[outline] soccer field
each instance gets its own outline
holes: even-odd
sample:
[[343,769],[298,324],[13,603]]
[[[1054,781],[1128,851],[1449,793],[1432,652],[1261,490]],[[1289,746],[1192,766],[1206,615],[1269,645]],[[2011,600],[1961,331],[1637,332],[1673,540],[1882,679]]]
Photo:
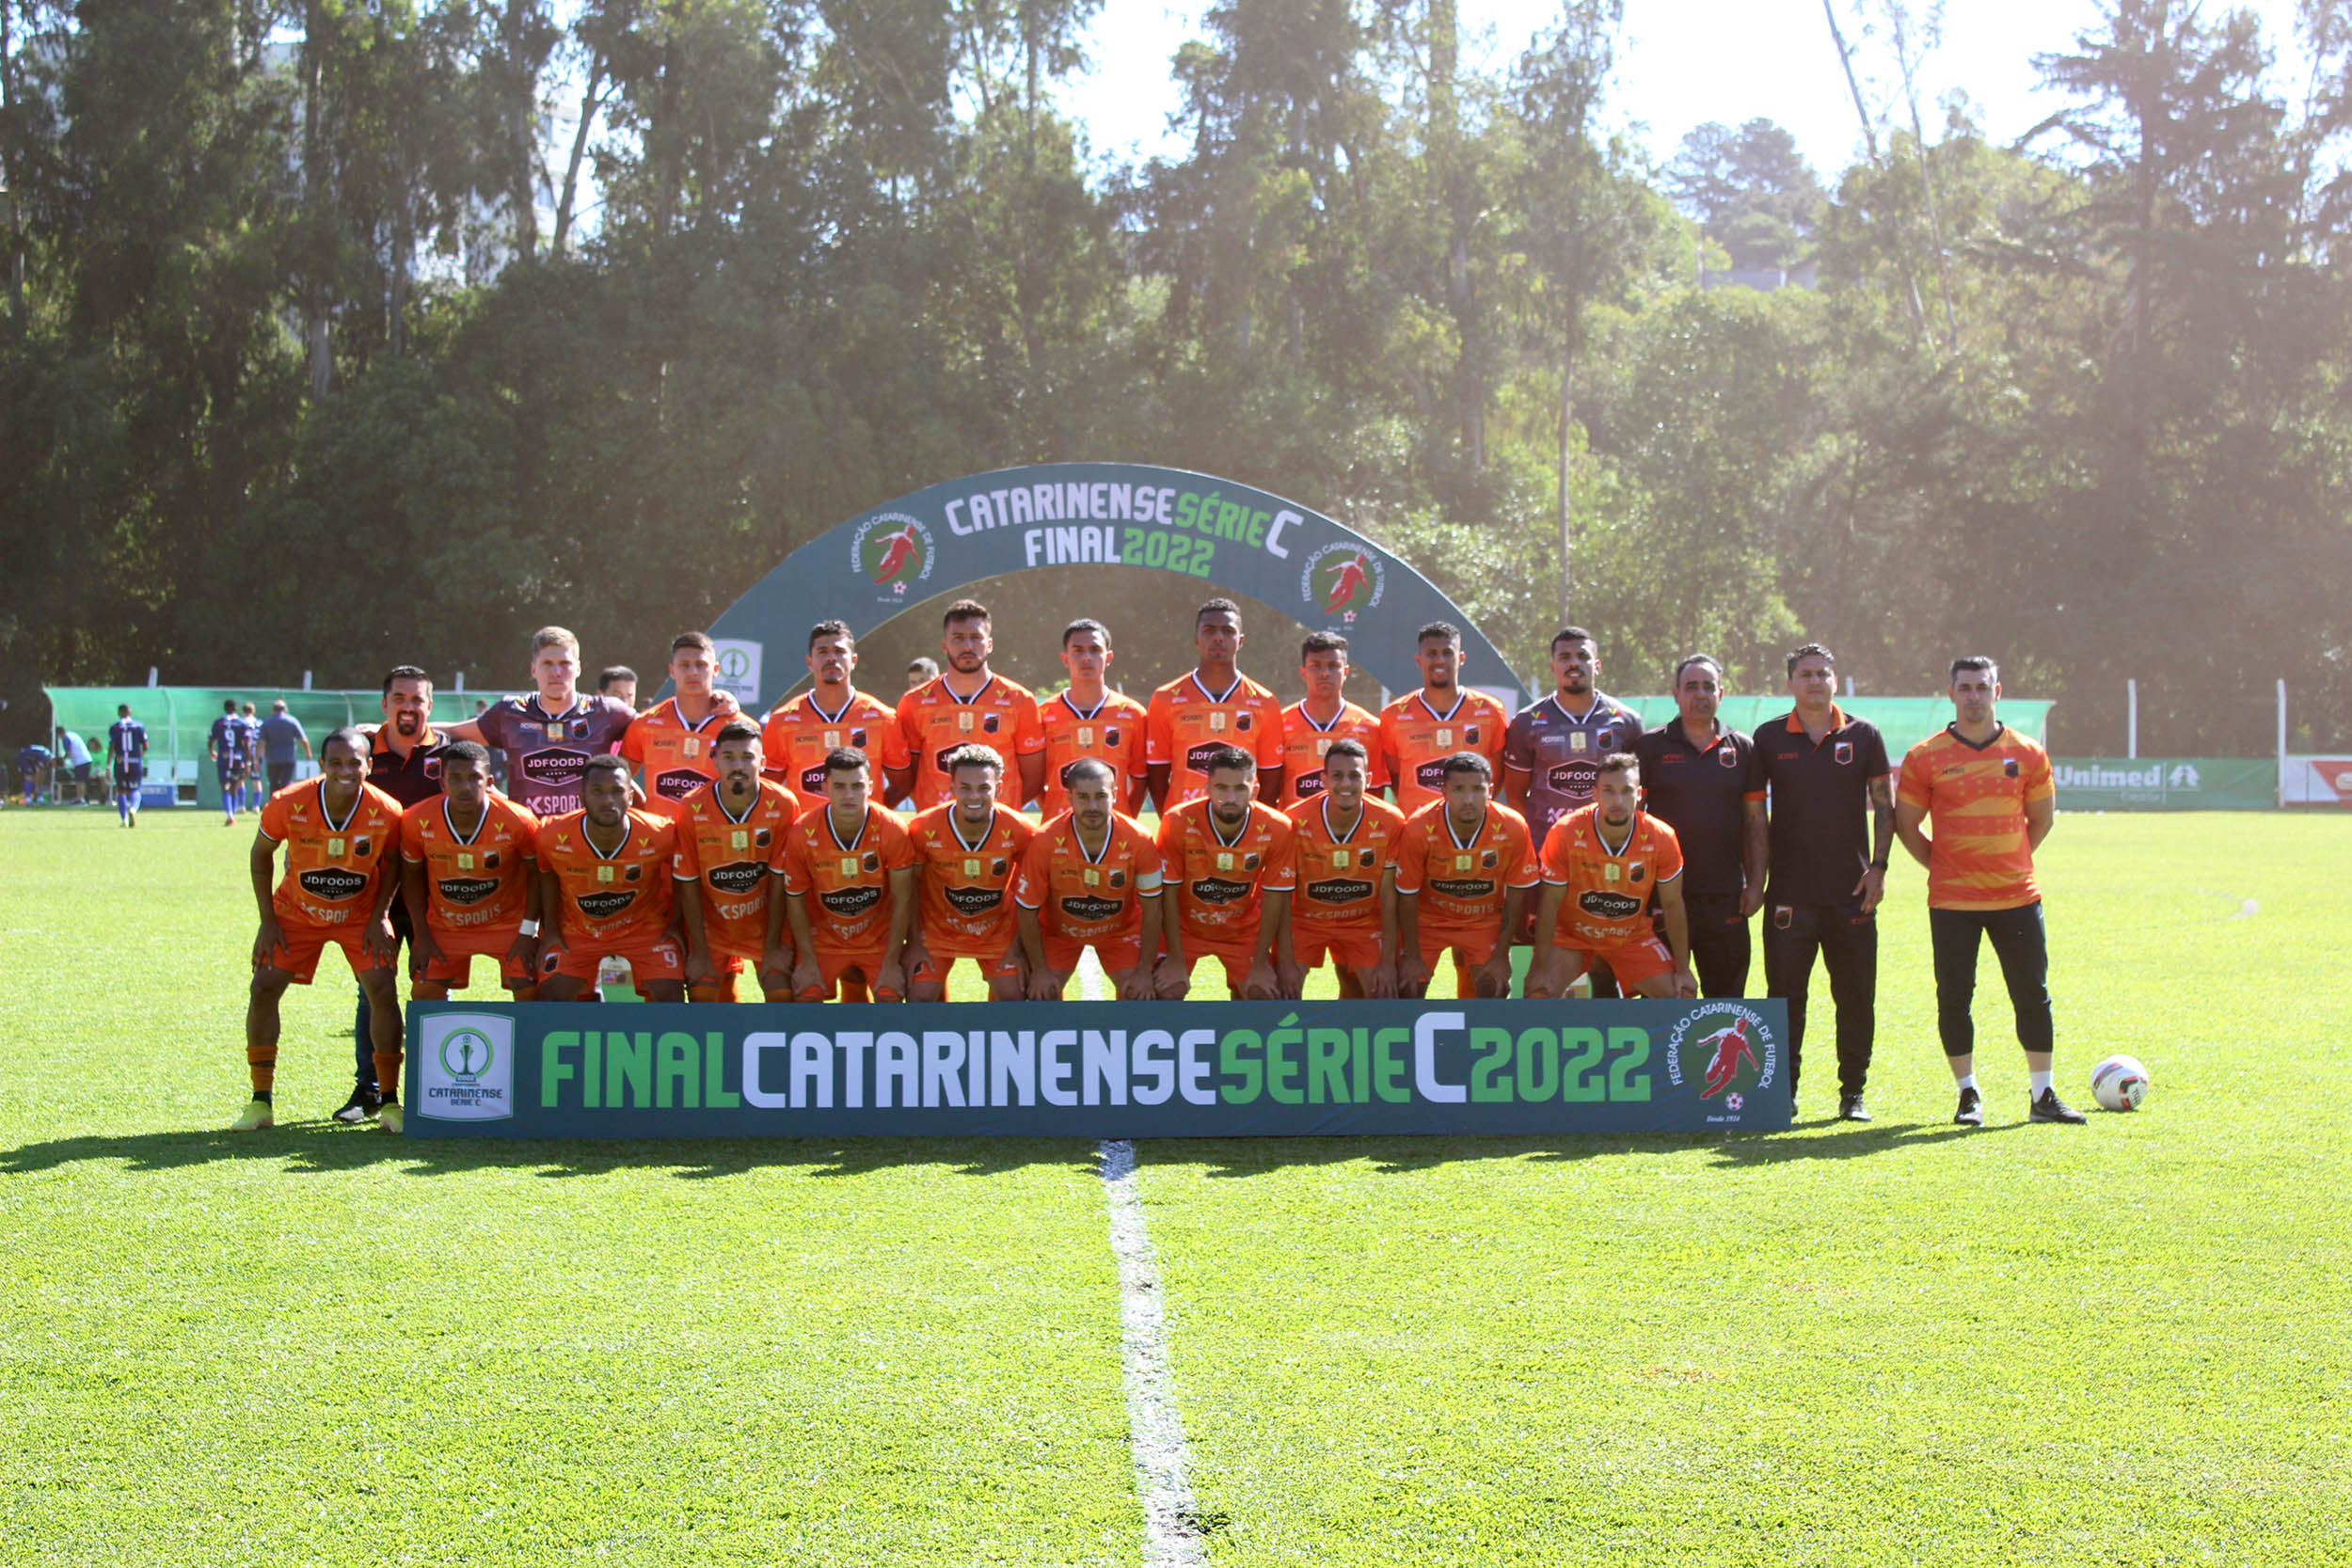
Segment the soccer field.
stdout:
[[[1919,872],[1899,864],[1883,927],[1872,1125],[1835,1124],[1824,981],[1801,1127],[1777,1135],[1142,1143],[1135,1183],[1166,1285],[1167,1354],[1203,1557],[1212,1563],[2352,1562],[2352,1227],[2338,1198],[2352,1154],[2339,1074],[2352,1065],[2350,817],[2066,815],[2044,850],[2062,1093],[2087,1109],[2090,1063],[2122,1048],[2153,1069],[2149,1108],[2079,1128],[2025,1125],[2025,1076],[1989,952],[1978,998],[1988,1127],[1960,1131],[1934,1032]],[[273,1132],[219,1132],[246,1100],[241,1019],[252,923],[245,828],[196,812],[151,812],[129,833],[106,811],[0,813],[0,1560],[8,1563],[1134,1563],[1148,1560],[1122,1377],[1120,1271],[1094,1147],[1074,1142],[415,1144],[329,1123],[349,1080],[351,988],[330,954],[317,987],[289,995]]]

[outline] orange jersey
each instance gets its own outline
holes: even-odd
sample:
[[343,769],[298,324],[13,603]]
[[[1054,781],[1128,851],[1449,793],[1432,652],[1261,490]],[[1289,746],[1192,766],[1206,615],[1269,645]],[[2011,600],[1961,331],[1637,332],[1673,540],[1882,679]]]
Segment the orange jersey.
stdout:
[[1290,891],[1295,885],[1292,822],[1279,811],[1254,800],[1242,825],[1231,835],[1220,833],[1211,816],[1210,803],[1203,798],[1180,806],[1161,818],[1157,837],[1165,879],[1183,889],[1178,907],[1184,939],[1225,945],[1253,942],[1258,933],[1264,892]]
[[541,869],[556,876],[562,903],[561,930],[567,946],[577,950],[588,945],[607,946],[659,940],[670,927],[674,907],[670,869],[675,847],[675,830],[669,819],[634,807],[628,811],[623,843],[608,856],[586,840],[584,810],[542,820],[537,836],[537,859]]
[[470,834],[461,834],[452,820],[448,797],[439,794],[412,806],[402,816],[401,858],[424,867],[427,925],[436,931],[466,930],[507,925],[524,918],[530,876],[533,874],[539,819],[523,806],[494,792],[485,792],[484,816]]
[[1293,895],[1293,919],[1298,927],[1321,931],[1377,933],[1381,925],[1380,886],[1393,875],[1394,857],[1406,829],[1405,815],[1388,803],[1366,797],[1357,822],[1344,837],[1335,834],[1328,822],[1327,798],[1319,795],[1291,806],[1288,813],[1295,829],[1293,852],[1297,884]]
[[1565,889],[1554,929],[1557,942],[1598,951],[1654,937],[1647,909],[1653,888],[1681,876],[1684,863],[1677,835],[1666,822],[1640,810],[1613,848],[1612,834],[1599,820],[1597,805],[1587,805],[1557,820],[1547,836],[1540,856],[1543,880]]
[[829,805],[818,805],[803,813],[785,836],[783,850],[772,862],[787,894],[804,895],[814,943],[821,953],[864,953],[886,944],[893,911],[888,873],[915,866],[917,859],[900,817],[885,808],[869,805],[857,832],[844,836],[833,829]]
[[618,754],[644,769],[647,812],[675,818],[681,801],[717,776],[712,755],[717,731],[735,715],[723,716],[715,707],[699,724],[686,721],[674,697],[637,716],[623,736]]
[[1408,817],[1442,795],[1442,759],[1464,751],[1485,755],[1499,785],[1509,715],[1498,701],[1467,688],[1457,688],[1454,705],[1441,713],[1428,705],[1424,690],[1408,693],[1388,705],[1380,714],[1380,751],[1392,760],[1396,802]]
[[356,800],[339,818],[328,814],[323,776],[292,784],[273,795],[262,809],[259,831],[273,842],[285,845],[285,872],[273,895],[273,908],[280,921],[317,927],[364,923],[372,909],[379,878],[390,872],[401,833],[401,807],[391,796],[362,783]]
[[1285,804],[1302,801],[1323,791],[1323,758],[1332,742],[1343,738],[1356,740],[1366,748],[1366,791],[1377,790],[1390,782],[1383,759],[1379,718],[1356,705],[1343,701],[1341,711],[1327,724],[1319,724],[1306,713],[1304,701],[1282,710],[1285,768],[1283,795]]
[[1508,807],[1490,802],[1481,824],[1467,835],[1456,833],[1440,799],[1409,817],[1397,844],[1395,879],[1398,892],[1417,895],[1416,919],[1419,931],[1490,933],[1499,929],[1509,889],[1532,889],[1539,879],[1538,863],[1524,818]]
[[785,786],[764,779],[739,816],[731,812],[712,784],[681,800],[674,821],[676,832],[671,870],[674,879],[696,884],[707,943],[739,952],[760,950],[765,944],[768,898],[768,866],[801,813],[799,799]]
[[1154,690],[1147,713],[1147,753],[1149,764],[1170,767],[1169,800],[1156,802],[1163,816],[1175,806],[1204,797],[1207,784],[1205,759],[1213,752],[1230,745],[1252,754],[1262,772],[1281,767],[1284,753],[1282,709],[1267,689],[1239,673],[1221,695],[1210,693],[1195,671],[1163,685]]
[[785,782],[810,804],[824,800],[824,758],[836,748],[863,751],[876,769],[878,789],[882,770],[906,768],[909,758],[895,711],[887,705],[854,689],[837,710],[828,714],[813,691],[778,704],[767,716],[762,728],[764,768],[769,777]]
[[986,685],[968,699],[956,697],[942,675],[905,694],[898,704],[897,718],[902,742],[916,769],[911,796],[918,811],[952,800],[952,782],[939,765],[939,758],[960,745],[977,742],[993,748],[1004,758],[1013,793],[1019,792],[1015,758],[1042,752],[1045,745],[1034,695],[1019,684],[993,673]]
[[952,802],[917,813],[905,827],[920,868],[916,926],[926,948],[934,958],[965,957],[993,958],[1000,956],[1018,936],[1011,894],[1021,857],[1037,827],[1013,807],[999,803],[976,842],[968,842]]
[[1101,703],[1091,712],[1080,712],[1066,691],[1039,703],[1039,717],[1046,756],[1046,775],[1041,793],[1041,819],[1049,820],[1072,808],[1067,787],[1067,769],[1080,758],[1094,757],[1111,767],[1116,775],[1111,797],[1115,810],[1125,810],[1131,783],[1143,780],[1147,758],[1147,716],[1143,705],[1120,694],[1106,690]]
[[1114,811],[1103,854],[1089,857],[1069,815],[1054,817],[1035,831],[1023,856],[1014,895],[1020,906],[1037,912],[1042,934],[1074,942],[1108,943],[1140,939],[1143,898],[1158,896],[1162,882],[1162,857],[1151,833],[1133,818]]
[[2024,807],[2055,795],[2053,768],[2044,748],[2005,724],[1982,748],[1961,739],[1951,726],[1915,744],[1905,755],[1899,772],[1898,800],[1928,812],[1932,818],[1928,895],[1931,908],[1982,911],[2023,907],[2040,900]]

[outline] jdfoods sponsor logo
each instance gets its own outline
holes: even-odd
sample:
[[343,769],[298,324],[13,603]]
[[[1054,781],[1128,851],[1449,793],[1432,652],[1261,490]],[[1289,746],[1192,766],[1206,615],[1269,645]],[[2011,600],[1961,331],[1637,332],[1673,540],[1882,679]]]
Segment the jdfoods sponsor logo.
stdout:
[[1120,914],[1125,907],[1123,902],[1094,895],[1071,895],[1060,899],[1060,908],[1072,920],[1090,924],[1107,921]]
[[969,917],[978,916],[998,909],[1003,901],[1001,889],[972,887],[947,887],[944,892],[946,902],[956,913]]
[[1191,895],[1203,902],[1213,904],[1232,903],[1247,897],[1255,884],[1218,878],[1205,878],[1191,882]]
[[743,895],[753,891],[759,883],[765,869],[756,862],[732,863],[711,869],[707,874],[709,884],[719,891]]
[[580,895],[577,901],[581,912],[592,920],[601,922],[618,915],[632,904],[637,895],[633,890],[612,890]]
[[1192,772],[1205,774],[1208,768],[1209,759],[1216,753],[1229,748],[1232,743],[1227,740],[1216,740],[1194,745],[1186,752],[1186,767]]
[[874,909],[882,900],[882,889],[870,885],[839,888],[819,894],[819,901],[826,910],[838,916],[847,917],[861,915]]
[[901,513],[884,513],[866,519],[854,533],[852,546],[854,568],[878,590],[878,597],[890,602],[906,602],[914,596],[912,587],[930,578],[935,553],[932,535],[925,524]]
[[313,896],[331,901],[342,901],[356,897],[370,886],[370,878],[348,869],[329,867],[301,872],[298,879],[299,885]]
[[523,777],[532,784],[552,786],[573,786],[579,784],[590,754],[571,748],[551,747],[524,752],[521,757]]
[[[1378,606],[1385,592],[1385,566],[1376,552],[1353,543],[1332,542],[1311,553],[1301,571],[1300,602],[1312,608],[1327,621],[1352,624],[1360,612]],[[1300,617],[1312,624],[1313,617]]]
[[1597,772],[1597,763],[1593,761],[1573,761],[1549,768],[1547,774],[1548,787],[1555,793],[1580,799],[1591,796]]
[[1484,897],[1492,894],[1497,884],[1490,879],[1433,879],[1428,884],[1433,891],[1444,896],[1467,900]]
[[1711,1102],[1708,1119],[1734,1124],[1743,1118],[1749,1095],[1771,1088],[1777,1082],[1778,1042],[1761,1014],[1732,1000],[1697,1004],[1678,1021],[1667,1037],[1666,1059],[1669,1082],[1679,1087],[1689,1077],[1699,1081],[1701,1100]]
[[675,801],[681,800],[709,780],[706,775],[691,769],[672,769],[661,772],[655,781],[656,792],[663,798]]
[[446,1120],[502,1119],[513,1117],[513,1020],[491,1014],[446,1014],[426,1018],[420,1026],[415,1057],[419,1081],[418,1111],[424,1117]]
[[1637,914],[1645,907],[1645,900],[1625,895],[1594,890],[1580,894],[1579,907],[1585,912],[1600,919],[1611,920],[1628,919]]
[[1442,792],[1444,772],[1444,758],[1421,762],[1415,768],[1415,782],[1423,787]]
[[1329,879],[1308,882],[1306,891],[1311,899],[1324,903],[1338,904],[1354,902],[1369,898],[1374,891],[1374,885],[1369,880],[1347,879]]
[[500,882],[497,879],[476,878],[445,878],[438,882],[437,889],[444,902],[460,906],[470,905],[490,897],[499,890]]

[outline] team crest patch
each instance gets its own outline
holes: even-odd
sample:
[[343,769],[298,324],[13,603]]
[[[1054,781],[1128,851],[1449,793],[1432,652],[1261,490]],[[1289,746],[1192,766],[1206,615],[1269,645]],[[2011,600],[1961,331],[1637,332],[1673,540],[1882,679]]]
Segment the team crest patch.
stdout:
[[1235,717],[1235,727],[1238,731],[1247,732],[1252,728],[1252,717],[1249,713],[1244,712]]
[[2006,777],[2014,779],[2021,776],[2021,767],[2019,761],[2014,758],[2004,758],[2003,763],[2003,772]]
[[1104,733],[1104,743],[1106,748],[1116,748],[1120,742],[1120,731],[1116,726],[1106,727]]
[[1613,749],[1615,736],[1613,729],[1604,729],[1599,732],[1597,738],[1597,748],[1604,752]]
[[1645,872],[1645,863],[1634,862],[1629,868],[1629,877],[1630,880],[1637,883],[1643,881]]
[[1000,725],[1000,721],[998,715],[991,714],[983,719],[981,722],[981,729],[984,733],[994,734],[998,732]]
[[1488,850],[1482,853],[1481,858],[1481,868],[1491,869],[1497,868],[1499,862],[1498,851]]
[[590,735],[590,721],[584,719],[570,721],[570,737],[583,739]]
[[625,879],[630,881],[637,881],[642,879],[642,866],[632,864],[625,869]]
[[429,780],[438,780],[441,774],[442,767],[441,759],[434,756],[428,756],[423,763],[422,771],[425,778]]
[[992,862],[991,875],[1001,876],[1007,875],[1009,871],[1009,861],[1002,859],[996,859]]
[[1736,768],[1739,765],[1739,758],[1736,751],[1727,745],[1722,749],[1719,757],[1719,766],[1727,769]]
[[863,729],[858,729],[850,732],[850,745],[853,748],[863,750],[866,746],[867,736],[866,732]]
[[1480,742],[1480,728],[1475,723],[1465,727],[1464,733],[1464,745],[1475,748]]
[[879,854],[875,852],[866,852],[862,859],[862,868],[866,871],[875,871],[880,869]]
[[771,831],[765,829],[755,832],[754,842],[755,847],[763,848],[770,847],[771,843]]
[[498,851],[491,851],[483,856],[483,865],[485,869],[493,870],[499,868],[501,862],[501,857]]
[[[365,857],[371,852],[372,839],[365,836],[355,838],[353,851],[356,856]],[[2012,763],[2010,766],[2013,774],[2015,765]]]
[[1243,861],[1243,869],[1248,870],[1254,870],[1258,869],[1261,858],[1257,853],[1246,854]]
[[1853,757],[1853,747],[1851,742],[1842,740],[1836,743],[1834,750],[1834,761],[1840,766],[1850,765]]
[[1127,874],[1122,870],[1115,870],[1110,871],[1108,878],[1109,885],[1115,888],[1124,887]]

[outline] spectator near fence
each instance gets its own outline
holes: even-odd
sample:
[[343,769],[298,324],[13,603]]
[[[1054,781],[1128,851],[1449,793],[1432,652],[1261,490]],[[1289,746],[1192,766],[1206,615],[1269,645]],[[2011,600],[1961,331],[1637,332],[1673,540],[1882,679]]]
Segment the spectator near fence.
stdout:
[[[56,735],[61,769],[70,772],[75,805],[91,804],[88,794],[91,767],[91,752],[82,737],[70,729],[60,728]],[[61,778],[56,795],[61,801],[65,781]]]
[[267,787],[272,794],[293,783],[295,768],[295,753],[298,747],[303,759],[310,759],[313,752],[301,722],[288,712],[287,705],[282,699],[273,702],[271,715],[261,722],[260,735],[267,774]]

